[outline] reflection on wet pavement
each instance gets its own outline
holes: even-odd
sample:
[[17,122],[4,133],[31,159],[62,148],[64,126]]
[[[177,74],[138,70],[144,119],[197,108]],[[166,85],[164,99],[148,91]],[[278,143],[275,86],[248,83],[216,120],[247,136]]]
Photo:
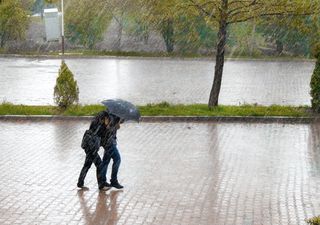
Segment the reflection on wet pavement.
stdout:
[[[66,63],[74,74],[80,88],[80,102],[84,104],[95,104],[107,98],[122,98],[138,104],[154,103],[164,101],[172,103],[207,103],[213,79],[214,62],[209,60],[143,59],[120,59],[111,58],[107,59],[66,59]],[[311,76],[314,66],[314,62],[285,62],[263,61],[242,61],[226,61],[219,103],[227,105],[252,104],[257,103],[263,105],[277,104],[282,105],[310,105],[309,86]],[[40,60],[36,59],[10,58],[0,58],[0,101],[5,100],[17,104],[40,105],[53,104],[53,90],[56,80],[61,60],[55,59]]]
[[103,192],[99,192],[97,196],[95,209],[93,210],[91,209],[92,205],[90,205],[90,200],[86,199],[85,192],[87,191],[83,190],[78,190],[78,194],[79,200],[81,207],[82,213],[85,219],[85,224],[90,225],[104,224],[113,225],[117,224],[118,218],[118,205],[117,200],[118,196],[122,191],[110,191],[109,193]]

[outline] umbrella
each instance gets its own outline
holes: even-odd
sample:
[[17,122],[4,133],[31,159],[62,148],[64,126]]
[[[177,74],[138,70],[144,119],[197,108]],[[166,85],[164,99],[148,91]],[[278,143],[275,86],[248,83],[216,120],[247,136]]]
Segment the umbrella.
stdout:
[[138,109],[131,103],[127,101],[120,99],[109,99],[101,102],[101,103],[107,107],[109,113],[117,116],[121,118],[122,119],[127,120],[125,121],[131,120],[139,122],[140,117],[140,113]]

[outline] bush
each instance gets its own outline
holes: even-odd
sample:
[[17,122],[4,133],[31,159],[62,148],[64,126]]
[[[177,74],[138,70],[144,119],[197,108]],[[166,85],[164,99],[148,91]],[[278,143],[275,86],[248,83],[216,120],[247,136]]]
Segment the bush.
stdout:
[[306,220],[307,224],[314,225],[320,225],[320,216],[318,216],[307,220],[307,222]]
[[71,105],[75,103],[78,103],[79,99],[79,89],[77,83],[78,82],[74,80],[74,77],[72,73],[69,69],[64,61],[62,61],[61,66],[59,71],[59,75],[56,81],[56,85],[54,89],[54,100],[55,102],[60,108],[65,109],[69,107]]
[[319,113],[320,111],[320,53],[319,55],[320,51],[319,49],[319,53],[314,53],[315,56],[317,56],[317,60],[315,68],[312,75],[310,85],[311,89],[310,94],[312,99],[311,100],[312,111]]

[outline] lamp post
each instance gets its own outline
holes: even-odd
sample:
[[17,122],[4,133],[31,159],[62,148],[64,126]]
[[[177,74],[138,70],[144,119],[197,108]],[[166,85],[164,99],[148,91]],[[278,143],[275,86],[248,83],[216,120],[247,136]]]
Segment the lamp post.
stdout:
[[62,13],[61,18],[62,22],[61,27],[61,34],[62,50],[62,55],[64,55],[64,46],[65,48],[64,43],[64,2],[65,1],[61,0],[61,9]]

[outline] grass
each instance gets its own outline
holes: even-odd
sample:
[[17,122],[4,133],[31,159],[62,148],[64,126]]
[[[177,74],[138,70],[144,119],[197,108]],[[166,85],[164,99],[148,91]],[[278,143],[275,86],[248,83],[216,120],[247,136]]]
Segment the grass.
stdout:
[[[120,51],[105,51],[80,49],[78,50],[68,50],[65,52],[65,56],[89,57],[100,56],[104,56],[125,57],[171,57],[196,58],[213,57],[213,55],[201,55],[193,53],[188,53],[184,54],[180,53],[155,52],[150,52]],[[30,51],[26,52],[20,52],[19,55],[24,56],[54,56],[60,56],[61,51],[43,52]],[[4,54],[7,52],[3,51],[0,54]]]
[[89,116],[94,115],[98,112],[103,110],[105,107],[101,105],[89,105],[81,106],[83,105],[72,106],[67,109],[68,110],[63,111],[57,107],[55,106],[38,106],[20,105],[16,105],[9,103],[2,103],[0,106],[0,115],[55,115],[76,116]]
[[183,105],[171,105],[165,102],[158,104],[149,104],[145,106],[140,106],[139,108],[142,115],[155,116],[163,115],[164,116],[221,116],[284,116],[301,117],[310,116],[309,109],[308,107],[275,106],[277,105],[267,107],[267,106],[248,105],[236,106],[220,106],[209,109],[207,105],[203,104]]
[[[142,116],[273,116],[296,117],[308,117],[312,115],[310,107],[306,106],[297,107],[287,106],[279,106],[275,105],[271,106],[247,105],[237,106],[220,106],[209,109],[207,105],[203,104],[181,105],[172,105],[166,102],[163,102],[158,104],[150,104],[143,106],[138,106]],[[77,116],[92,116],[105,109],[103,105],[78,105],[69,107],[67,110],[63,111],[55,106],[37,106],[15,105],[8,103],[2,103],[0,106],[0,115],[54,115]]]
[[[206,58],[204,59],[210,58],[214,58],[214,54],[207,54],[187,53],[183,53],[175,52],[171,53],[163,52],[147,52],[125,51],[105,51],[82,49],[78,49],[74,50],[67,50],[64,55],[67,57],[77,56],[75,57],[96,57],[103,56],[126,57],[144,57],[148,58],[157,57],[186,58]],[[291,56],[287,55],[277,56],[257,55],[253,56],[237,54],[226,54],[226,59],[254,60],[252,59],[270,61],[277,60],[284,61],[299,60],[297,61],[306,60],[312,60],[311,58],[300,56]],[[19,55],[27,57],[27,56],[31,57],[48,56],[56,57],[60,57],[60,51],[46,52],[47,53],[42,52],[30,51],[28,52],[20,52]],[[4,54],[6,53],[5,49],[0,50],[0,54]]]

